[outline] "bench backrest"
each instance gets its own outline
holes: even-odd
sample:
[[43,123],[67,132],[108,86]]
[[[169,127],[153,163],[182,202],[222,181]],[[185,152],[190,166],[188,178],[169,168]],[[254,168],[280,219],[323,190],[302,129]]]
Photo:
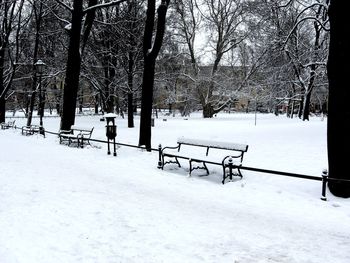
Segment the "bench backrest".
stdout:
[[78,131],[84,134],[84,135],[88,135],[89,137],[87,138],[90,138],[92,133],[94,129],[94,127],[91,128],[83,127],[72,125],[71,128],[72,131]]
[[248,148],[248,145],[244,144],[231,143],[225,142],[214,141],[206,140],[195,139],[180,137],[182,138],[178,138],[177,143],[180,144],[197,146],[201,147],[212,148],[228,150],[239,151],[243,153],[243,152],[247,152]]
[[91,128],[83,127],[72,125],[71,128],[71,130],[79,131],[84,132],[92,132],[94,128],[94,127]]

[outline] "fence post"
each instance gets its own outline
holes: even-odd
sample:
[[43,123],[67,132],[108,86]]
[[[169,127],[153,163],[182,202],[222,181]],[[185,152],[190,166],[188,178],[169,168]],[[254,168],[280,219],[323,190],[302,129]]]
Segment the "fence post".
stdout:
[[158,147],[159,157],[158,164],[157,168],[160,169],[164,168],[162,166],[162,155],[161,157],[162,147],[160,143]]
[[229,170],[229,174],[230,180],[234,179],[232,178],[233,174],[232,172],[233,168],[233,162],[232,158],[229,158],[229,163],[228,164]]
[[328,180],[328,173],[327,169],[324,169],[322,172],[322,193],[321,200],[323,201],[327,201],[326,192],[326,188]]

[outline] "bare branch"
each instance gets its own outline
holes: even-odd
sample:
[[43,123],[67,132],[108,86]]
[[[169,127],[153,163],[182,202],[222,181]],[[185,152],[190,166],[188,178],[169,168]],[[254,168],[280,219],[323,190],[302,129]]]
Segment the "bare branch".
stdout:
[[330,31],[330,28],[325,27],[325,25],[328,21],[327,19],[324,23],[324,24],[318,19],[316,17],[308,16],[309,17],[305,17],[297,22],[289,33],[287,37],[282,46],[282,49],[284,49],[288,41],[292,34],[301,23],[307,20],[313,20],[319,24],[325,31]]
[[101,8],[109,7],[111,6],[118,5],[124,2],[125,2],[130,0],[116,0],[118,1],[113,1],[106,3],[98,4],[87,8],[83,10],[83,14],[87,13],[87,12],[95,10]]
[[59,0],[55,0],[58,4],[62,6],[71,12],[73,12],[73,8],[69,6],[63,2]]

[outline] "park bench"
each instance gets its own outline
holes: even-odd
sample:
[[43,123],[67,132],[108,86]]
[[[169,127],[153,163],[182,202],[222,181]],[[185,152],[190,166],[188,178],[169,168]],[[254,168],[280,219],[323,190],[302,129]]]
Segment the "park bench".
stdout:
[[[158,168],[163,169],[165,165],[170,163],[177,164],[180,168],[181,166],[179,159],[184,159],[189,161],[189,177],[193,171],[197,169],[205,169],[208,176],[209,170],[206,164],[220,165],[223,170],[223,177],[222,181],[223,185],[228,176],[232,181],[232,176],[238,176],[242,178],[240,167],[242,164],[244,154],[248,149],[248,145],[242,144],[204,140],[186,138],[182,137],[177,140],[177,146],[160,148]],[[237,170],[237,173],[233,173],[233,170]]]
[[39,125],[25,125],[27,126],[22,126],[21,131],[22,135],[27,135],[40,134],[41,132],[45,138],[44,128],[42,128],[42,133],[40,127]]
[[15,126],[15,120],[12,121],[4,122],[1,123],[1,129],[5,129],[14,128]]
[[59,131],[60,145],[64,142],[66,142],[69,147],[72,143],[77,145],[77,147],[79,147],[83,148],[85,142],[90,145],[90,140],[94,127],[91,128],[83,127],[72,125],[70,129],[71,130],[61,130]]

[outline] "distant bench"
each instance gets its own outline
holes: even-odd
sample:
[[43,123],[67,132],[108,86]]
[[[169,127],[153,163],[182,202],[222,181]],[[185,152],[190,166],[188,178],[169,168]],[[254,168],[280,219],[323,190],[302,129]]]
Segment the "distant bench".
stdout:
[[59,133],[60,144],[64,143],[62,142],[67,142],[68,146],[74,143],[79,147],[83,148],[84,142],[85,142],[90,145],[90,140],[94,127],[91,128],[72,125],[70,129],[71,130],[60,130]]
[[[222,165],[223,173],[223,178],[222,183],[224,184],[226,178],[231,178],[235,175],[243,178],[239,167],[242,165],[244,154],[248,149],[248,145],[226,142],[222,142],[206,140],[200,140],[181,137],[177,141],[177,146],[173,147],[165,147],[160,149],[159,158],[160,158],[158,166],[163,169],[166,164],[174,163],[181,167],[179,159],[185,159],[189,161],[189,175],[191,175],[192,171],[196,169],[205,169],[208,175],[209,171],[206,164]],[[238,174],[233,174],[233,169],[237,170]],[[204,148],[206,151],[200,150],[199,152],[198,148]],[[209,156],[209,151],[211,148],[211,153]],[[222,151],[226,151],[226,154]]]
[[1,123],[1,129],[5,129],[14,128],[15,126],[15,120],[12,121],[4,122]]
[[43,126],[41,129],[39,125],[25,125],[27,126],[22,126],[21,131],[22,135],[26,135],[41,134],[45,137],[45,132]]

